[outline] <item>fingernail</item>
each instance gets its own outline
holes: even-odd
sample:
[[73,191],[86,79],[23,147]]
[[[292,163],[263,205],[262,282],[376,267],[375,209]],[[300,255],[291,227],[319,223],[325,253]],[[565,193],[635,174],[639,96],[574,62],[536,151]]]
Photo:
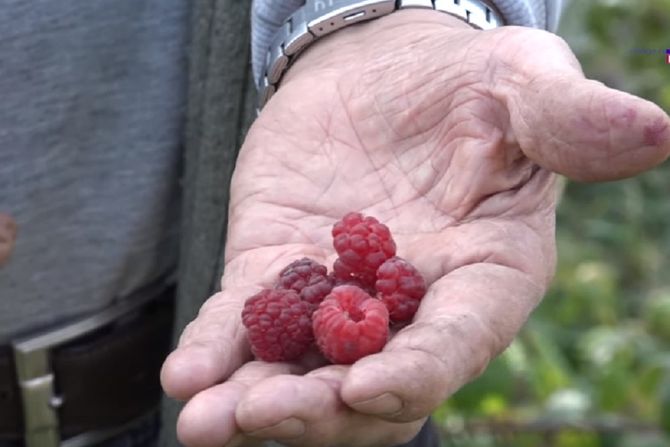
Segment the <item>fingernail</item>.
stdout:
[[296,418],[288,418],[274,425],[253,431],[248,433],[250,436],[264,438],[280,438],[287,439],[300,437],[304,434],[306,429],[304,422]]
[[350,404],[354,409],[362,413],[381,415],[393,415],[400,412],[403,407],[403,403],[401,399],[392,393],[385,393],[374,398]]

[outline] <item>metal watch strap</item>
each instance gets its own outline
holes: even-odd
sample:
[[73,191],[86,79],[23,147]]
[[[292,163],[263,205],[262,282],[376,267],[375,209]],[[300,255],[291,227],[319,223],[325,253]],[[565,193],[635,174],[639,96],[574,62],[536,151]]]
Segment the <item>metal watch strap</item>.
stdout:
[[275,36],[266,55],[264,66],[258,88],[258,108],[261,109],[275,92],[283,75],[299,53],[316,40],[346,26],[381,17],[402,9],[411,8],[433,9],[462,19],[474,27],[485,30],[496,28],[504,24],[502,16],[483,0],[306,0],[305,5],[292,14],[282,25]]

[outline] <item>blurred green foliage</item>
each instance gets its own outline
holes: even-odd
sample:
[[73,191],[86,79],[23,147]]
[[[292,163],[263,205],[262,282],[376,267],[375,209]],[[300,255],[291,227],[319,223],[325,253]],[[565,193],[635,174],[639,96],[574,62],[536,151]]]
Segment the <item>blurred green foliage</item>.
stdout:
[[[560,257],[552,289],[509,349],[493,362],[483,376],[457,393],[434,414],[445,433],[445,445],[472,446],[647,447],[670,446],[670,162],[654,170],[630,180],[600,184],[567,183],[557,217],[557,240]],[[566,39],[581,61],[586,75],[612,87],[642,96],[670,112],[670,65],[665,65],[665,49],[670,47],[670,0],[573,0],[565,10],[559,34]]]

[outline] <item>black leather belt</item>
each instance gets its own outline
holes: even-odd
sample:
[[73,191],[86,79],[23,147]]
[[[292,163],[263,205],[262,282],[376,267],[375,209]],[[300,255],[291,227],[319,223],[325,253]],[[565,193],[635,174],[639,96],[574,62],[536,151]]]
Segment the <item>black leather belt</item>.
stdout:
[[99,313],[67,325],[28,338],[17,340],[9,346],[0,346],[0,441],[24,442],[27,447],[73,447],[91,445],[114,436],[134,421],[150,415],[159,405],[162,393],[159,380],[160,367],[171,346],[171,337],[174,318],[174,288],[161,283],[146,288]]

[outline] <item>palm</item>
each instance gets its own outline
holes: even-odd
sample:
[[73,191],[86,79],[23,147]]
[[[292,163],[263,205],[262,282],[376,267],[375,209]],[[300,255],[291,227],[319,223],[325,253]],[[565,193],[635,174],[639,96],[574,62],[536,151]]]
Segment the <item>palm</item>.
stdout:
[[[227,256],[229,262],[241,257],[245,264],[263,265],[265,271],[277,271],[282,265],[268,265],[268,261],[310,255],[332,263],[334,256],[330,235],[331,224],[352,209],[374,215],[391,227],[399,247],[399,254],[414,261],[432,281],[465,264],[476,262],[508,263],[531,267],[539,254],[552,258],[554,193],[550,187],[552,176],[525,157],[511,128],[508,113],[478,74],[487,70],[486,54],[475,46],[488,47],[502,36],[490,36],[441,61],[439,79],[429,73],[414,72],[409,65],[425,68],[416,49],[404,54],[407,60],[395,60],[392,70],[373,58],[365,66],[355,66],[336,78],[318,77],[318,90],[313,79],[295,79],[281,89],[271,106],[284,108],[284,113],[259,118],[238,160],[231,205],[231,228]],[[472,76],[461,73],[465,56],[479,53],[479,60],[468,60]],[[537,272],[539,281],[550,274],[552,262]],[[303,91],[317,92],[308,98],[300,97]],[[433,86],[443,82],[446,88],[438,90]],[[429,39],[434,30],[424,30]],[[508,45],[510,53],[519,50]]]

